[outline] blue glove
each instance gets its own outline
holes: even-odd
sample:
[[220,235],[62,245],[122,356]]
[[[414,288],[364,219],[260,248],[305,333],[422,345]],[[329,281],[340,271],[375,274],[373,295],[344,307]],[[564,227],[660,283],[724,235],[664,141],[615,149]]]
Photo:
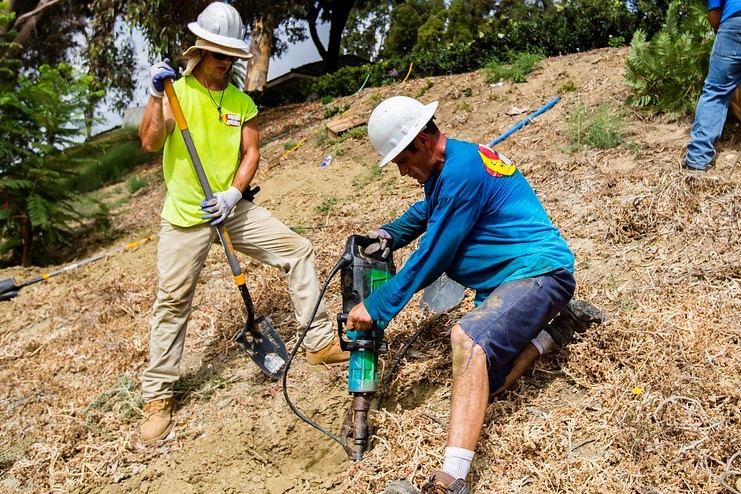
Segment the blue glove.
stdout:
[[216,226],[223,222],[229,215],[237,203],[242,197],[242,193],[236,188],[232,186],[225,191],[215,193],[213,198],[209,200],[204,200],[201,204],[201,209],[208,214],[202,216],[203,219],[213,219],[210,225]]
[[168,78],[175,80],[176,74],[173,68],[169,65],[170,61],[167,57],[162,61],[157,63],[150,67],[149,71],[151,76],[149,87],[149,91],[152,96],[162,99],[164,95],[164,80]]
[[370,257],[382,260],[385,260],[389,257],[393,240],[390,234],[382,228],[369,231],[366,235],[369,239],[374,240],[371,244],[364,248],[363,252]]

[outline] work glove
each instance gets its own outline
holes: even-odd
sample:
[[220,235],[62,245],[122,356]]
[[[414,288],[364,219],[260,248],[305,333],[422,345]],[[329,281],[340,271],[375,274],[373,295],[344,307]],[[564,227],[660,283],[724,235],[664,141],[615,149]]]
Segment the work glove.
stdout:
[[370,257],[381,260],[386,260],[390,254],[393,240],[390,234],[382,228],[369,231],[366,235],[373,242],[363,249],[364,254]]
[[151,95],[157,98],[162,99],[164,95],[164,80],[168,78],[175,79],[176,74],[173,68],[169,65],[170,61],[167,57],[164,60],[157,63],[150,67],[149,71],[150,73],[150,78],[149,91]]
[[237,203],[242,197],[242,193],[236,188],[231,186],[225,192],[218,192],[214,194],[213,198],[205,200],[201,203],[201,209],[208,214],[203,215],[202,218],[212,220],[211,225],[216,226],[222,223],[229,215]]

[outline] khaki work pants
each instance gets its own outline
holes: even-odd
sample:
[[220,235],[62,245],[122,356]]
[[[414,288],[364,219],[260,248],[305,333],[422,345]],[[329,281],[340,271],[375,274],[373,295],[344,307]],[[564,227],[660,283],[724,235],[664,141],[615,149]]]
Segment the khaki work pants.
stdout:
[[[150,347],[149,364],[142,376],[142,398],[145,403],[172,396],[172,387],[179,377],[179,368],[185,340],[187,321],[191,311],[193,297],[199,276],[211,246],[219,241],[216,232],[208,223],[186,228],[175,226],[162,220],[158,246],[158,266],[159,284],[150,331]],[[302,327],[306,326],[319,296],[320,290],[313,249],[310,242],[288,228],[267,210],[249,201],[244,200],[239,202],[226,221],[225,225],[235,250],[282,270],[287,276],[288,288],[296,319]],[[332,323],[322,302],[302,345],[309,351],[316,351],[328,345],[334,336]]]

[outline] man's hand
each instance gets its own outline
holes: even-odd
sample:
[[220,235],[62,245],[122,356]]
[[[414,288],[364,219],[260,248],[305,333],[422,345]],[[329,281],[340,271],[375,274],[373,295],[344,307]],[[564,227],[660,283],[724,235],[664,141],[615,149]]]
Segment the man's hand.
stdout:
[[360,303],[352,308],[347,317],[347,329],[364,330],[372,329],[374,321],[363,304],[364,303]]
[[383,229],[379,228],[368,232],[366,236],[373,241],[371,244],[364,248],[363,253],[370,257],[381,260],[385,260],[389,257],[393,240],[390,234]]
[[204,212],[209,213],[202,216],[203,219],[213,219],[210,225],[215,226],[223,222],[228,216],[237,203],[242,197],[242,193],[236,188],[232,186],[225,191],[215,193],[213,198],[209,200],[204,200],[201,204],[201,208]]
[[164,80],[168,78],[175,79],[176,74],[173,68],[169,65],[170,61],[167,57],[163,60],[150,67],[149,71],[150,73],[150,80],[149,91],[151,95],[157,98],[162,99],[164,95]]

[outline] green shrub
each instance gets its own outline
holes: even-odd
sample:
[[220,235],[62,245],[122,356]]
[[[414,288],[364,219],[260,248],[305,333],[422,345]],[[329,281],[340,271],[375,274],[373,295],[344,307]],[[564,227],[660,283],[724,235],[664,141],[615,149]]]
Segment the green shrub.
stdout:
[[619,146],[623,141],[624,116],[618,111],[613,110],[603,103],[596,108],[588,108],[580,102],[569,115],[567,120],[574,150],[586,147],[601,149],[609,149]]
[[669,7],[663,29],[656,34],[649,43],[644,32],[637,30],[631,42],[631,47],[626,63],[625,81],[631,90],[628,103],[640,108],[649,108],[653,110],[670,114],[687,114],[693,111],[702,88],[703,81],[707,70],[713,39],[705,9],[701,4],[692,3],[686,11],[682,2],[675,0]]
[[85,158],[84,164],[78,167],[74,176],[67,180],[67,184],[70,189],[79,193],[91,192],[101,187],[121,180],[137,167],[152,160],[157,153],[148,153],[142,149],[140,140],[135,129],[116,129],[111,135],[95,139],[70,151],[79,159]]
[[128,191],[132,194],[145,187],[149,184],[149,180],[145,176],[132,175],[127,181],[127,187]]
[[534,70],[538,63],[544,59],[542,55],[535,53],[523,53],[512,54],[507,57],[509,61],[504,64],[495,59],[489,62],[482,70],[484,76],[487,83],[492,83],[507,80],[516,83],[527,82],[527,76]]

